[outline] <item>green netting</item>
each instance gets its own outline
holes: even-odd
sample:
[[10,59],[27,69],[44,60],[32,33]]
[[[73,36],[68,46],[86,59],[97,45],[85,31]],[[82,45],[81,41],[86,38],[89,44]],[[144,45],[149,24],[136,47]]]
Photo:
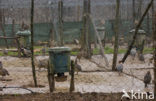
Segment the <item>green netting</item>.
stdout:
[[[119,31],[120,29],[120,35],[123,35],[124,37],[128,36],[130,30],[133,29],[133,21],[131,20],[120,20],[120,26]],[[105,32],[107,36],[107,38],[111,38],[114,34],[115,20],[107,20],[105,23]],[[144,20],[141,26],[141,29],[145,30],[146,34],[146,35],[150,36],[152,32],[152,19],[146,20],[148,19],[144,19]],[[148,23],[149,20],[149,25]]]
[[[73,42],[74,39],[80,39],[81,31],[83,24],[82,22],[64,22],[63,27],[64,40],[66,43]],[[56,30],[58,30],[58,27],[55,28],[57,29],[54,29],[53,24],[49,23],[37,23],[35,24],[34,25],[34,42],[37,43],[39,41],[48,41],[50,40],[50,36],[51,32],[50,31],[51,29]],[[6,36],[13,36],[12,33],[12,26],[10,23],[9,25],[5,25],[5,30],[7,34]],[[94,30],[92,24],[90,28],[91,39],[93,40],[94,38]],[[15,25],[15,32],[16,32],[20,29],[20,25]],[[0,45],[5,45],[5,41],[4,40],[0,40]],[[55,36],[54,40],[55,38],[56,42],[58,38],[58,35],[55,35],[58,33],[55,33],[54,37]],[[9,45],[12,45],[13,41],[12,43],[12,40],[9,40]],[[3,35],[1,31],[0,34],[1,35]],[[59,24],[55,25],[58,26],[58,25]]]

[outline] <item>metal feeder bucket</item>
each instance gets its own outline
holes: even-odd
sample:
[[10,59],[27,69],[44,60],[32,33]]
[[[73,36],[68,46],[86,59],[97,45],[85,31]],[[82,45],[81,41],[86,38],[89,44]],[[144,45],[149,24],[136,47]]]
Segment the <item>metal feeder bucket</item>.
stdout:
[[50,64],[52,65],[51,67],[54,72],[54,74],[57,74],[57,77],[55,77],[55,80],[59,82],[62,82],[67,80],[67,76],[64,75],[65,72],[69,72],[70,66],[70,53],[71,49],[67,47],[53,47],[55,48],[50,48],[49,51],[49,56]]
[[20,41],[19,39],[21,45],[26,48],[29,48],[31,43],[31,35],[30,37],[31,33],[29,30],[25,30],[23,31],[19,31],[15,34],[20,37]]

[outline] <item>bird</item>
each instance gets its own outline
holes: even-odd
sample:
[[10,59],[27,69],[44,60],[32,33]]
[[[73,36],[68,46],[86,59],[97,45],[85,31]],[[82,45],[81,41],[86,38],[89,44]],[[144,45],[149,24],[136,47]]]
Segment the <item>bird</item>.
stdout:
[[21,48],[22,54],[23,52],[24,57],[30,57],[31,55],[31,51],[25,48]]
[[3,67],[1,60],[0,63],[0,67],[1,65],[0,70],[0,74],[2,77],[3,78],[5,76],[10,75],[8,71],[4,68]]
[[80,59],[82,58],[83,53],[81,52],[80,51],[77,55],[76,60],[78,59],[80,63]]
[[139,54],[139,60],[145,62],[145,59],[143,54]]
[[41,52],[42,50],[42,55],[45,56],[46,52],[46,45],[42,48]]
[[133,61],[135,59],[136,53],[137,53],[136,48],[133,48],[130,52],[131,57],[132,55]]
[[39,60],[35,58],[34,57],[35,63],[35,64],[39,69],[40,72],[41,68],[47,68],[48,66],[48,59],[45,59]]
[[79,40],[75,39],[74,38],[74,43],[77,45],[79,45]]
[[148,65],[152,64],[152,63],[154,59],[154,57],[153,57],[149,59],[149,61]]
[[4,55],[8,55],[8,50],[4,49],[2,51]]
[[147,85],[150,84],[152,78],[151,75],[150,71],[148,71],[144,77],[144,80],[145,88],[147,88]]
[[116,67],[116,69],[119,73],[119,76],[123,71],[123,65],[122,61],[119,61],[119,63]]
[[77,76],[78,74],[78,72],[81,71],[82,71],[82,70],[81,66],[77,63],[77,59],[76,58],[74,67],[77,72]]
[[0,68],[3,68],[3,65],[1,61],[0,62]]

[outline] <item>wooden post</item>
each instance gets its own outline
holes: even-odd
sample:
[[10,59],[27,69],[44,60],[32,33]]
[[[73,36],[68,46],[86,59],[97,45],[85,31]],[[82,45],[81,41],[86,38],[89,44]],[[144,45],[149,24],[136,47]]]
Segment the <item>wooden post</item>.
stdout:
[[135,27],[136,14],[135,11],[135,0],[133,0],[132,3],[133,15],[133,27]]
[[38,86],[37,83],[36,73],[35,69],[34,58],[34,28],[33,30],[34,26],[34,0],[31,0],[31,53],[32,53],[31,57],[32,71],[35,88],[36,87]]
[[112,71],[115,71],[116,67],[117,57],[118,53],[118,49],[119,37],[119,21],[120,13],[119,15],[120,9],[120,0],[116,0],[116,14],[115,27],[115,40],[114,49],[113,60],[112,67]]
[[12,23],[12,35],[14,38],[15,34],[15,20],[13,18]]
[[142,5],[143,1],[141,0],[137,1],[139,2],[138,10],[138,14],[137,19],[140,19],[142,14]]
[[154,64],[153,63],[154,67],[154,96],[156,99],[156,12],[153,17],[153,22],[154,20],[153,25],[153,45],[154,53],[153,51]]
[[48,70],[47,68],[48,72],[48,79],[50,92],[53,92],[55,88],[55,82],[54,77],[54,73],[52,65],[51,66],[50,62],[48,62]]
[[104,33],[103,45],[104,49],[105,48],[106,42],[106,33],[102,32]]
[[85,53],[86,51],[86,58],[90,59],[91,57],[91,39],[90,30],[90,26],[91,22],[90,24],[91,21],[89,17],[91,11],[90,10],[90,0],[84,0],[84,3],[83,8],[84,6],[83,15],[83,33],[81,35],[82,40],[81,43],[81,48]]
[[59,46],[63,46],[63,1],[59,1],[58,5],[58,9],[59,23],[59,33],[60,41],[59,39],[60,43],[59,41]]
[[147,34],[150,35],[150,20],[149,11],[147,14],[147,24],[146,22],[147,26]]
[[80,5],[78,5],[77,8],[77,20],[79,23],[80,19]]
[[154,0],[151,0],[146,9],[138,24],[135,29],[135,31],[132,42],[131,42],[130,46],[129,46],[127,51],[122,59],[123,64],[124,63],[130,53],[131,49],[132,49],[133,45],[135,42],[138,32],[139,29],[144,19],[144,18],[152,5]]
[[16,38],[16,42],[18,51],[18,55],[19,59],[21,56],[21,52],[20,43],[18,39],[19,38]]
[[71,77],[70,88],[70,92],[73,92],[75,89],[74,76],[74,72],[75,70],[74,65],[74,61],[71,61]]

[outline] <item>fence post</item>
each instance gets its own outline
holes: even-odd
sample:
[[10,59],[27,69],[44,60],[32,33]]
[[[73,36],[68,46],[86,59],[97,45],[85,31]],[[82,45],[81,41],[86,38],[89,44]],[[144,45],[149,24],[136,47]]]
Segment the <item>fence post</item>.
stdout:
[[75,90],[74,77],[74,70],[75,72],[74,67],[74,61],[71,61],[71,77],[70,88],[70,92],[73,92]]

